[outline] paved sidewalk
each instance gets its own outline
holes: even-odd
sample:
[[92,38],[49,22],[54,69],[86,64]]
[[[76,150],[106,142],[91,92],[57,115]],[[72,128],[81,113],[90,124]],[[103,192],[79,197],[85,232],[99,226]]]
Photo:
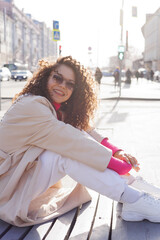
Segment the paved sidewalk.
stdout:
[[[103,77],[101,81],[99,97],[102,100],[109,100],[107,99],[113,100],[117,99],[128,100],[154,100],[159,101],[160,99],[160,83],[158,82],[151,81],[144,79],[139,79],[138,83],[133,77],[131,85],[125,84],[125,83],[122,78],[121,91],[121,95],[120,93],[120,89],[118,86],[114,88],[114,78],[112,77]],[[0,120],[4,114],[11,104],[11,100],[15,93],[15,89],[10,88],[9,90],[4,88],[2,92],[1,106],[0,115]],[[119,97],[120,94],[120,99]]]
[[0,115],[0,119],[1,119],[7,110],[11,105],[12,104],[12,100],[10,99],[1,99],[1,106]]
[[143,78],[142,80],[141,77],[138,81],[134,78],[132,78],[132,81],[130,85],[125,83],[122,78],[121,88],[121,92],[119,87],[114,87],[114,79],[112,78],[104,78],[103,76],[100,88],[100,98],[103,99],[113,99],[119,97],[119,94],[121,99],[131,99],[136,100],[136,99],[140,100],[144,99],[145,100],[160,100],[160,82],[151,81]]

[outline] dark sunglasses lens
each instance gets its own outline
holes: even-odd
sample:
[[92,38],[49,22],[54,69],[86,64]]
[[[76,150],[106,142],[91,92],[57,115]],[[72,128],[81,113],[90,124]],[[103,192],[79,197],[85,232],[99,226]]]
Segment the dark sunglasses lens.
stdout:
[[54,75],[53,77],[58,84],[61,84],[63,82],[63,78],[62,77],[58,75]]
[[66,82],[66,87],[69,89],[74,89],[75,88],[75,84],[71,82]]
[[[53,75],[53,77],[57,84],[62,84],[63,80],[64,81],[63,77],[62,77],[58,75]],[[75,83],[70,82],[66,81],[65,80],[66,84],[66,87],[69,89],[74,89],[75,87]]]

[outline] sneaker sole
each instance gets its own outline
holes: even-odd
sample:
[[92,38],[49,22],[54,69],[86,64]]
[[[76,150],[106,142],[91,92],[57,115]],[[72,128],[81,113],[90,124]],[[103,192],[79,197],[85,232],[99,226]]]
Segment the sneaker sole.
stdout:
[[156,217],[152,218],[154,217],[143,215],[141,215],[137,213],[135,214],[132,213],[134,212],[128,212],[126,213],[122,213],[121,216],[123,220],[128,221],[140,221],[147,220],[151,222],[160,222],[160,216]]

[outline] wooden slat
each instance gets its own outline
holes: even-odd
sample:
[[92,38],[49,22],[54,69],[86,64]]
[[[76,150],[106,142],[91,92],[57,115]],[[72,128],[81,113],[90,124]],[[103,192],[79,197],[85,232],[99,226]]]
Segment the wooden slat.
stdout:
[[[54,225],[45,239],[48,240],[59,240],[68,239],[67,235],[68,236],[71,230],[70,227],[71,229],[73,224],[74,226],[74,221],[76,220],[79,208],[75,208],[69,212],[59,217],[56,221]],[[54,239],[53,237],[54,235]]]
[[46,223],[40,224],[33,226],[33,228],[31,230],[24,239],[25,240],[40,240],[44,239],[44,237],[48,231],[52,226],[55,220],[47,222]]
[[122,207],[122,204],[116,203],[114,203],[113,226],[112,224],[112,240],[136,240],[156,240],[160,239],[160,224],[158,223],[152,223],[146,220],[145,221],[137,222],[128,222],[121,219],[120,215]]
[[112,205],[113,201],[110,199],[104,196],[100,195],[100,197],[99,201],[96,215],[95,220],[93,227],[92,232],[89,239],[92,240],[104,240],[108,239],[110,231],[110,227],[112,214]]
[[87,239],[88,235],[89,234],[92,223],[92,222],[94,219],[95,215],[94,215],[96,210],[98,198],[99,198],[99,194],[97,192],[91,191],[92,193],[92,201],[88,203],[84,204],[83,204],[82,208],[78,217],[75,225],[69,239],[72,240],[78,240]]
[[0,221],[0,237],[1,237],[13,226],[1,220]]
[[11,229],[0,239],[7,240],[19,240],[24,238],[24,237],[28,232],[31,228],[32,227],[23,227],[23,228],[12,226]]

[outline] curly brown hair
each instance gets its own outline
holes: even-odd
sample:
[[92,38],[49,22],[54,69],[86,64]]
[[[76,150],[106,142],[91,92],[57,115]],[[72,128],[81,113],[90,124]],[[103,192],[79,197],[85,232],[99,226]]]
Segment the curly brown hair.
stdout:
[[70,124],[75,127],[82,129],[86,131],[90,126],[90,122],[94,117],[95,111],[97,108],[98,103],[97,98],[97,85],[95,81],[92,77],[92,74],[82,65],[78,61],[74,59],[70,56],[65,56],[67,57],[62,57],[57,59],[55,63],[44,60],[40,60],[39,63],[40,68],[33,75],[33,76],[27,83],[20,93],[14,97],[13,102],[18,97],[24,94],[28,93],[45,97],[52,103],[47,89],[47,85],[48,79],[52,71],[56,69],[60,65],[65,65],[69,67],[74,71],[76,80],[76,86],[71,96],[67,102],[61,104],[60,110],[64,112],[64,122]]

